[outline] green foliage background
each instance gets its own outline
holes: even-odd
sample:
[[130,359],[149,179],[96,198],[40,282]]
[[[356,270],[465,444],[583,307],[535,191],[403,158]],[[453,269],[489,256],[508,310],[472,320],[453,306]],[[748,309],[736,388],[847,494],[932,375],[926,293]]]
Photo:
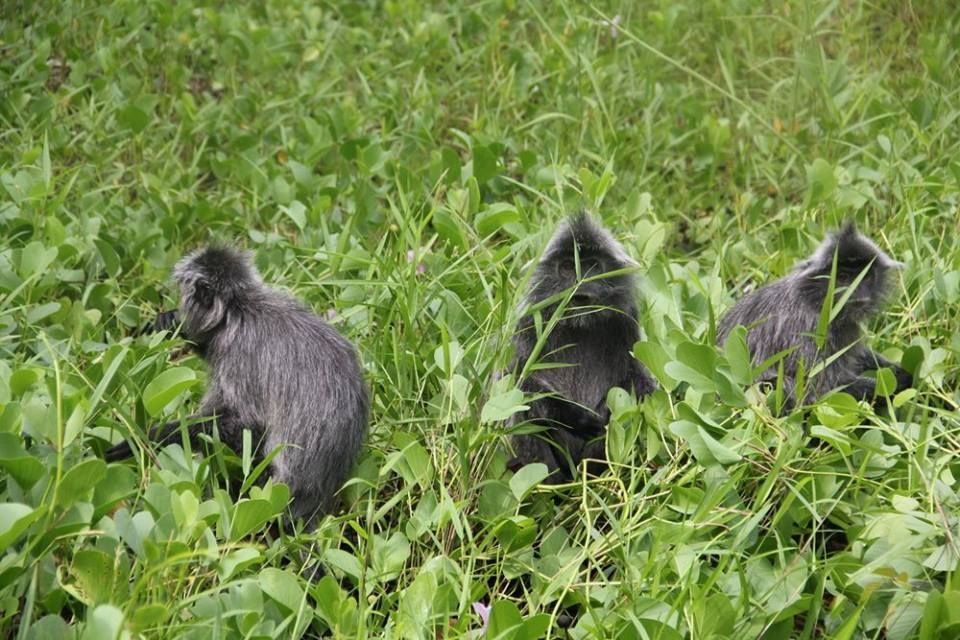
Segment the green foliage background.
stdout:
[[[493,605],[486,637],[735,638],[960,638],[958,361],[959,335],[960,15],[953,2],[794,1],[488,2],[171,2],[162,0],[4,2],[0,18],[0,635],[19,638],[192,637],[477,637],[482,624],[473,603]],[[287,488],[231,482],[229,468],[256,475],[243,452],[192,456],[175,444],[130,463],[105,465],[97,456],[107,442],[141,438],[147,425],[186,413],[203,391],[203,363],[163,337],[130,339],[133,328],[176,301],[167,276],[177,257],[206,241],[225,238],[252,249],[267,280],[300,296],[359,345],[373,396],[372,432],[341,512],[312,532],[277,532]],[[509,381],[491,382],[509,356],[507,344],[527,269],[562,216],[583,206],[597,212],[641,263],[644,341],[637,348],[664,388],[642,404],[613,392],[608,474],[561,489],[539,487],[540,468],[505,473],[500,420],[518,403]],[[886,312],[872,326],[875,348],[917,373],[917,388],[888,399],[877,413],[840,393],[785,418],[773,418],[741,352],[712,347],[714,321],[741,291],[782,275],[846,216],[905,264]]]

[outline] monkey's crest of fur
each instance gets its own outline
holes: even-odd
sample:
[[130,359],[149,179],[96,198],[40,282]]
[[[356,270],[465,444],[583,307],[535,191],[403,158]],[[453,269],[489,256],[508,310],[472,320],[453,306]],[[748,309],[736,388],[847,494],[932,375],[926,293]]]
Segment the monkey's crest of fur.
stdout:
[[544,252],[542,261],[547,261],[563,255],[572,254],[575,243],[580,254],[599,253],[606,253],[624,267],[637,265],[636,261],[628,255],[622,246],[612,235],[608,230],[596,224],[586,212],[579,212],[566,220],[559,226]]
[[889,288],[889,274],[891,270],[901,268],[903,264],[892,259],[871,240],[859,232],[852,221],[848,221],[837,231],[829,235],[810,258],[798,263],[794,271],[800,278],[800,291],[805,302],[811,307],[819,311],[827,293],[829,280],[836,256],[836,285],[838,292],[850,285],[862,272],[866,272],[838,319],[856,321],[873,313],[883,303]]
[[[586,212],[579,212],[561,223],[548,244],[533,274],[525,301],[527,305],[533,305],[559,293],[574,289],[573,306],[584,307],[599,305],[634,316],[636,312],[633,274],[626,272],[607,277],[602,274],[637,266],[636,261],[628,255],[623,247],[606,229],[594,222]],[[589,324],[607,314],[595,312],[575,314],[576,324]]]
[[199,249],[182,258],[174,268],[174,278],[180,290],[185,333],[192,339],[198,340],[221,324],[228,314],[239,312],[253,307],[265,289],[261,277],[248,253],[231,247],[215,245]]

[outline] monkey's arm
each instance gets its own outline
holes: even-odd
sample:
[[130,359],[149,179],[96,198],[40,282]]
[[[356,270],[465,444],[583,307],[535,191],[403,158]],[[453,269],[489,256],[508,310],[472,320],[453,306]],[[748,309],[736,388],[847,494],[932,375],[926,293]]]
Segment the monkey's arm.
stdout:
[[[199,434],[212,432],[213,425],[217,424],[220,429],[231,432],[235,429],[234,421],[226,415],[218,416],[194,416],[188,419],[187,428],[191,446],[197,446],[199,442]],[[150,440],[161,446],[172,440],[180,432],[181,421],[175,420],[158,426],[148,434]],[[113,462],[131,457],[133,452],[130,442],[125,441],[113,446],[105,452],[104,459],[108,462]]]
[[913,382],[913,376],[904,369],[896,364],[891,362],[869,349],[864,348],[856,354],[855,369],[858,375],[869,370],[877,370],[883,368],[889,368],[894,374],[897,382],[896,393],[912,386]]
[[629,361],[629,366],[626,380],[620,386],[626,390],[633,390],[638,400],[648,395],[657,389],[657,383],[643,365],[632,357]]
[[534,376],[529,378],[520,387],[525,393],[536,394],[551,394],[541,396],[529,402],[530,409],[528,413],[531,418],[549,421],[551,426],[558,426],[566,429],[585,439],[592,438],[602,434],[606,426],[608,416],[598,414],[561,396],[547,384]]
[[181,320],[177,309],[172,310],[159,312],[154,319],[135,332],[134,336],[139,336],[162,331],[171,331],[180,325]]

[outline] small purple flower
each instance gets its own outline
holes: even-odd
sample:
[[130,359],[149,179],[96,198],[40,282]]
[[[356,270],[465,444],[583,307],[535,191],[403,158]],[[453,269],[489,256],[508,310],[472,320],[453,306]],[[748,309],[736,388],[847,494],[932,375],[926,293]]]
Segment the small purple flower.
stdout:
[[333,308],[325,310],[324,315],[325,319],[329,322],[333,322],[337,316],[337,311]]
[[480,630],[480,635],[485,634],[487,629],[491,607],[480,602],[475,602],[472,606],[474,611],[480,618],[482,622],[482,626]]
[[619,35],[619,26],[623,17],[619,14],[616,14],[609,22],[610,31],[610,35],[613,40],[617,39]]
[[[425,264],[421,262],[417,265],[416,270],[416,274],[423,274],[426,272],[426,268]],[[408,263],[412,263],[416,256],[414,250],[408,250],[406,256]]]

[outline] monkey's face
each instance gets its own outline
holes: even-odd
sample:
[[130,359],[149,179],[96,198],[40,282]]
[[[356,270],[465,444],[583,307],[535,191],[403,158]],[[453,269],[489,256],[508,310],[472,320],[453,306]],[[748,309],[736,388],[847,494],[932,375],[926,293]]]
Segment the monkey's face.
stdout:
[[849,298],[849,302],[859,307],[870,307],[881,301],[887,291],[887,268],[875,261],[866,265],[854,260],[838,261],[836,282],[838,290],[846,291],[856,283],[856,288]]
[[188,255],[177,264],[174,270],[174,279],[179,287],[185,334],[194,341],[201,342],[224,322],[229,311],[243,308],[259,285],[259,277],[247,254],[229,248],[215,246],[202,249]]
[[559,256],[550,263],[541,266],[538,289],[546,293],[560,294],[564,300],[569,296],[564,313],[564,322],[576,327],[587,327],[608,320],[611,314],[632,314],[633,301],[631,276],[623,270],[627,267],[606,254],[585,251],[581,253]]

